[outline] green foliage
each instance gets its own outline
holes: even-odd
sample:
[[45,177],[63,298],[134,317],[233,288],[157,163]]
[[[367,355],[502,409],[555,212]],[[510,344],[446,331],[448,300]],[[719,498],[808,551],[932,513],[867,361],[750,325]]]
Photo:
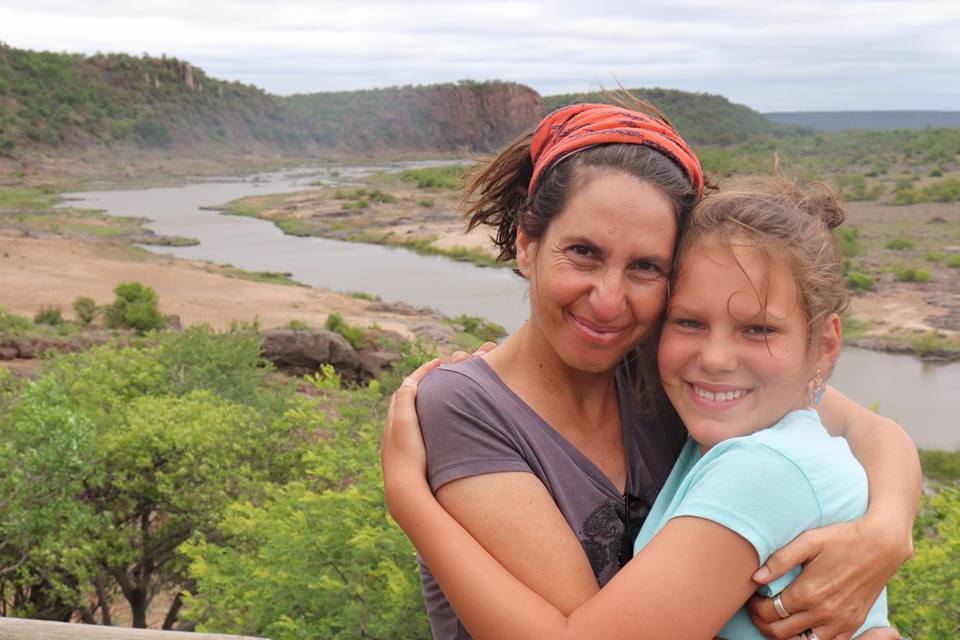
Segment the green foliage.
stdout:
[[953,268],[960,268],[960,255],[954,255],[946,258],[945,262],[946,266]]
[[938,202],[953,202],[960,201],[960,178],[954,177],[933,182],[923,189],[923,195],[931,201]]
[[32,332],[33,324],[29,318],[10,313],[5,307],[0,306],[0,333],[12,335],[24,335]]
[[462,189],[465,169],[462,165],[446,165],[444,166],[415,169],[408,169],[401,172],[401,179],[406,182],[415,183],[419,189],[450,189],[457,190]]
[[841,254],[846,257],[856,257],[861,255],[862,251],[859,240],[860,237],[859,228],[851,226],[849,227],[836,227],[835,233],[839,243]]
[[424,208],[432,208],[434,205],[434,201],[431,199],[422,199],[418,201],[418,205]]
[[464,331],[476,337],[479,341],[484,342],[489,341],[494,342],[507,335],[506,331],[501,325],[487,321],[479,317],[462,315],[450,319],[451,323],[461,326]]
[[[107,608],[120,592],[128,601],[135,626],[145,623],[146,604],[159,592],[190,588],[186,559],[177,549],[187,539],[206,540],[223,518],[229,504],[262,496],[265,483],[282,483],[303,475],[304,427],[289,416],[290,393],[267,385],[265,376],[269,369],[259,357],[259,337],[249,332],[214,333],[202,326],[165,336],[152,346],[122,348],[108,345],[85,352],[59,355],[50,361],[41,377],[12,392],[0,378],[0,491],[15,498],[14,507],[0,512],[0,567],[22,562],[18,570],[0,575],[0,584],[13,614],[39,617],[92,615],[91,604]],[[101,595],[108,601],[90,602]]]
[[911,250],[916,247],[916,243],[912,240],[901,238],[895,238],[890,240],[885,244],[885,248],[893,250]]
[[921,333],[912,338],[910,342],[911,349],[916,356],[921,357],[935,353],[945,351],[956,351],[957,347],[938,331],[934,330]]
[[949,483],[960,483],[960,451],[920,450],[919,453],[924,475],[928,479]]
[[913,282],[922,283],[929,282],[933,276],[928,269],[912,267],[906,268],[900,265],[893,265],[891,268],[897,279],[902,282]]
[[380,301],[383,299],[378,295],[376,295],[361,291],[351,291],[345,293],[352,298],[359,299],[369,301]]
[[945,260],[947,256],[944,253],[935,251],[927,251],[924,257],[925,261],[936,262],[941,262]]
[[62,310],[57,306],[43,306],[34,314],[34,324],[40,325],[41,324],[50,325],[54,326],[63,324]]
[[327,317],[325,324],[326,329],[337,333],[344,337],[355,349],[362,349],[366,344],[366,332],[362,327],[354,326],[347,323],[341,314],[334,312]]
[[291,329],[297,331],[308,331],[312,329],[309,324],[301,320],[297,319],[291,319],[285,326],[286,328]]
[[322,413],[318,404],[302,402],[295,411],[298,423],[323,425],[324,436],[306,456],[307,472],[303,480],[265,487],[265,498],[257,503],[235,503],[220,526],[220,536],[185,545],[200,596],[190,599],[190,617],[203,622],[198,630],[269,636],[277,640],[342,639],[363,637],[400,639],[430,636],[421,602],[413,549],[400,530],[393,525],[385,509],[379,467],[379,429],[384,416],[379,385],[349,392],[337,390],[333,383],[321,382],[325,404],[336,403],[336,415]]
[[953,487],[924,500],[924,504],[915,526],[914,537],[915,555],[901,569],[889,586],[889,606],[891,623],[906,637],[916,640],[935,640],[956,637],[960,629],[960,563],[956,562],[960,555],[960,491]]
[[871,291],[875,288],[875,281],[870,275],[859,272],[850,272],[846,278],[846,283],[847,287],[857,293]]
[[97,311],[97,306],[95,301],[91,298],[84,296],[78,296],[73,302],[72,306],[76,316],[81,323],[86,326],[92,323],[95,318]]
[[114,290],[116,298],[104,311],[106,323],[109,328],[131,328],[142,334],[165,326],[167,321],[157,308],[158,300],[156,292],[151,288],[137,282],[119,283]]

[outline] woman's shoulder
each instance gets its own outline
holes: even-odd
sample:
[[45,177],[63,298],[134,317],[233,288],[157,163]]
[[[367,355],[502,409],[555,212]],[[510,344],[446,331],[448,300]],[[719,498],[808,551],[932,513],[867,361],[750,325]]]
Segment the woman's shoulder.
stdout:
[[499,396],[506,392],[506,388],[493,371],[481,358],[471,358],[458,363],[443,365],[428,374],[418,385],[417,398],[419,404],[421,400],[434,400],[443,401],[455,399],[481,401]]

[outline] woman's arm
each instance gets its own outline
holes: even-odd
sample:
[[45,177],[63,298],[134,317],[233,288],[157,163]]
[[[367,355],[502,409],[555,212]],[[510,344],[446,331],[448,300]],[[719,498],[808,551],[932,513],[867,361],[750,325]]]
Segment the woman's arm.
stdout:
[[912,555],[912,528],[919,504],[922,477],[916,449],[908,435],[894,422],[862,407],[833,388],[829,388],[817,410],[831,435],[845,437],[852,451],[866,471],[869,485],[869,510],[860,522],[835,525],[807,532],[773,555],[753,578],[759,582],[768,583],[801,563],[805,568],[800,577],[781,594],[781,599],[791,616],[781,621],[769,599],[754,597],[750,604],[753,621],[767,637],[779,639],[795,636],[807,628],[824,626],[837,635],[854,632],[860,626],[880,592],[904,561]]
[[[520,582],[494,558],[435,501],[424,478],[425,459],[418,430],[399,427],[394,416],[385,431],[383,463],[387,500],[392,514],[417,547],[459,616],[476,639],[492,638],[712,638],[757,586],[749,579],[757,564],[757,552],[744,538],[717,524],[698,518],[676,517],[597,595],[568,617]],[[395,397],[390,414],[412,412],[412,385],[402,388]]]
[[[533,473],[516,471],[497,471],[453,480],[442,485],[437,491],[437,500],[490,554],[512,574],[562,612],[569,613],[600,590],[593,570],[579,541],[543,483]],[[416,411],[390,413],[387,429],[406,429],[413,433],[420,433]],[[430,363],[413,374],[408,385],[423,378],[436,364]],[[436,424],[434,432],[441,428],[448,436],[454,427]],[[449,441],[439,447],[456,447],[460,441]],[[442,412],[438,413],[434,402],[433,419],[441,420]],[[449,464],[458,458],[440,458],[441,464]],[[458,409],[468,410],[461,402],[456,402]],[[404,419],[408,421],[401,426],[394,423]]]

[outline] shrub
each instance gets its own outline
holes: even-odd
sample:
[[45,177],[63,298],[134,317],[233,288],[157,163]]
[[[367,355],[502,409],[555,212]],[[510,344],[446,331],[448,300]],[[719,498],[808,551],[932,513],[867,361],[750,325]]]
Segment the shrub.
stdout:
[[893,250],[911,250],[915,248],[915,242],[911,240],[900,238],[896,238],[889,241],[885,244],[885,248]]
[[942,177],[943,173],[941,169],[939,168],[934,168],[929,174],[930,177]]
[[341,314],[334,312],[329,315],[325,323],[326,329],[337,333],[344,337],[351,345],[355,349],[362,349],[366,343],[366,333],[363,328],[351,325],[347,323]]
[[74,301],[72,306],[75,314],[80,322],[87,327],[95,318],[97,310],[96,302],[91,298],[83,296],[78,296]]
[[404,170],[400,175],[403,181],[416,183],[418,188],[423,189],[435,188],[440,189],[458,189],[462,186],[464,174],[464,167],[459,165],[446,166]]
[[929,270],[921,268],[905,268],[896,264],[892,269],[897,279],[902,282],[913,282],[922,283],[929,282],[932,276]]
[[297,319],[291,319],[285,326],[290,329],[297,331],[309,331],[311,328],[309,324],[301,320]]
[[896,191],[890,202],[894,205],[908,205],[928,202],[927,196],[923,193],[912,188],[907,189]]
[[63,324],[62,310],[57,306],[42,306],[34,316],[34,324],[42,324],[54,326]]
[[418,201],[418,205],[424,208],[432,208],[434,205],[434,201],[431,199],[422,199]]
[[120,283],[114,290],[117,299],[105,308],[105,318],[108,328],[131,328],[142,334],[152,330],[158,329],[166,325],[167,319],[157,308],[158,300],[156,292],[151,288],[136,282]]
[[835,230],[842,255],[848,257],[855,257],[861,254],[861,249],[859,241],[859,228],[850,226],[852,227],[839,227]]
[[925,255],[924,259],[931,262],[940,262],[945,260],[946,256],[943,252],[928,251]]
[[960,268],[960,255],[953,255],[946,258],[945,263],[948,267],[955,268]]
[[856,292],[872,291],[875,286],[874,278],[867,274],[859,272],[852,272],[847,275],[846,282],[848,288]]

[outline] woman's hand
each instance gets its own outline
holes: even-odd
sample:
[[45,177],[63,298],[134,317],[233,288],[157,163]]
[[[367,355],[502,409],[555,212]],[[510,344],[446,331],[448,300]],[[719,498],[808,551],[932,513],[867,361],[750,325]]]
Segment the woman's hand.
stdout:
[[425,363],[404,379],[397,391],[393,394],[390,405],[381,443],[381,460],[387,506],[396,520],[401,512],[402,500],[409,491],[423,490],[430,491],[426,481],[426,450],[422,439],[415,402],[417,384],[431,371],[441,364],[438,358]]
[[904,543],[901,533],[891,534],[890,527],[866,517],[858,522],[837,524],[803,533],[788,545],[774,554],[754,576],[755,582],[766,583],[778,578],[797,565],[804,565],[803,573],[781,594],[781,602],[790,616],[780,619],[771,598],[755,596],[748,603],[752,620],[767,638],[781,640],[795,637],[811,627],[821,640],[835,639],[846,640],[862,625],[870,609],[886,584],[912,552],[912,543]]

